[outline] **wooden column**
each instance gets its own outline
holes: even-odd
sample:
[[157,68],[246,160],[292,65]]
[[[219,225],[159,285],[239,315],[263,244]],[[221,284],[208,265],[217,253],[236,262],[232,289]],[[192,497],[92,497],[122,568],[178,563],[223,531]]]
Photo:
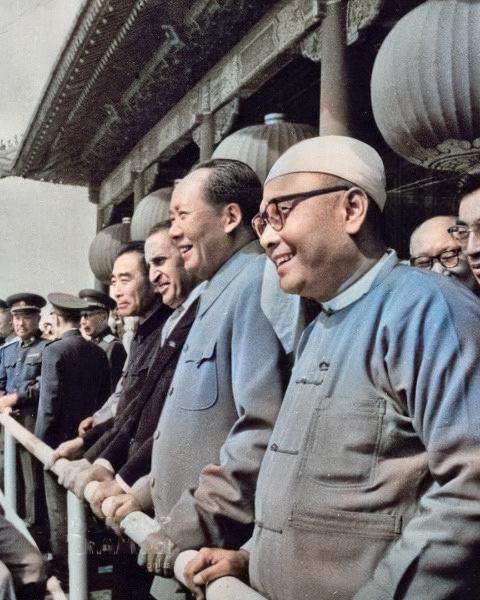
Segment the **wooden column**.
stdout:
[[133,183],[134,203],[134,211],[139,203],[145,195],[145,177],[143,171],[134,171]]
[[215,127],[213,115],[211,112],[205,112],[196,115],[197,121],[200,123],[197,128],[193,130],[192,135],[194,141],[199,148],[199,160],[202,161],[210,159],[214,149],[215,141]]
[[320,135],[351,135],[350,116],[347,53],[347,0],[332,0],[327,2],[326,15],[322,25],[320,96],[320,120],[319,127]]
[[212,113],[205,113],[202,118],[201,131],[200,159],[201,161],[210,159],[214,149],[214,122]]

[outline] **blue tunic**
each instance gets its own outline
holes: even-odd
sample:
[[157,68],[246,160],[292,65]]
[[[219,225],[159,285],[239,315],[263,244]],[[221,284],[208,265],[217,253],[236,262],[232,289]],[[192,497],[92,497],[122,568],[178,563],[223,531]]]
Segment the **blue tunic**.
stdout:
[[20,421],[32,431],[34,426],[38,404],[43,351],[50,341],[42,338],[39,330],[31,339],[23,342],[17,338],[0,348],[0,391],[7,393],[15,393],[19,396],[15,409],[20,409]]
[[328,598],[356,600],[478,598],[478,561],[480,554],[480,305],[478,299],[464,287],[439,276],[401,265],[392,252],[369,274],[327,304],[302,336],[290,383],[261,468],[256,495],[256,529],[249,543],[251,584],[268,598],[314,600]]

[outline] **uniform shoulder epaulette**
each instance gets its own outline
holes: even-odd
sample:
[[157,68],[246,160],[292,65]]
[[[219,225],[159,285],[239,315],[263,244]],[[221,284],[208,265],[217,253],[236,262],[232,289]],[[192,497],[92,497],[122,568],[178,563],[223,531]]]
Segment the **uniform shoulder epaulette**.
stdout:
[[110,343],[117,340],[113,334],[107,334],[107,335],[103,337],[103,341]]
[[19,339],[20,338],[16,337],[15,338],[5,343],[1,346],[0,345],[0,350],[6,348],[19,341]]

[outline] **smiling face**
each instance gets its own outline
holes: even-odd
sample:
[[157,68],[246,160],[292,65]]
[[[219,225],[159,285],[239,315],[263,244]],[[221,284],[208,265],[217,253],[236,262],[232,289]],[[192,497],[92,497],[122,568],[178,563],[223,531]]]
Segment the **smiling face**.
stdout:
[[198,169],[180,181],[173,191],[170,208],[170,214],[171,226],[169,232],[180,252],[186,270],[200,281],[210,279],[232,254],[234,250],[229,234],[232,231],[228,213],[228,206],[212,206],[205,197],[204,187],[211,172],[209,169]]
[[[350,236],[356,230],[348,225],[345,207],[346,191],[340,191],[324,195],[312,197],[296,205],[288,214],[283,229],[277,232],[268,225],[259,240],[269,257],[276,265],[282,289],[286,292],[314,299],[320,302],[328,300],[335,296],[341,286],[350,276],[357,266],[358,256]],[[264,211],[268,202],[274,198],[332,186],[337,183],[335,178],[317,173],[295,173],[274,178],[266,184],[260,212]],[[282,211],[282,202],[278,207]]]
[[[459,242],[452,238],[446,230],[457,222],[455,216],[438,216],[427,220],[420,225],[413,233],[410,240],[410,253],[412,257],[425,257],[427,258],[436,257],[452,251],[457,251],[461,249]],[[433,264],[432,271],[447,275],[452,275],[471,289],[475,289],[476,285],[475,280],[470,270],[466,257],[460,252],[458,260],[458,264],[454,267],[445,267],[437,259]]]
[[117,303],[117,312],[119,316],[144,316],[153,304],[154,300],[154,293],[144,269],[142,266],[142,256],[137,252],[128,252],[118,257],[115,261],[112,272],[111,285],[113,295]]
[[[480,189],[465,196],[461,201],[459,208],[459,217],[457,222],[459,223],[478,230],[480,227]],[[480,237],[471,233],[462,249],[467,258],[468,262],[476,280],[480,283]]]
[[182,304],[189,294],[195,285],[194,279],[185,269],[180,252],[171,239],[167,228],[156,232],[148,237],[145,243],[145,254],[146,260],[149,265],[149,277],[156,293],[161,295],[163,303],[172,308],[176,308]]
[[23,341],[30,339],[39,328],[40,316],[39,312],[26,312],[20,311],[13,314],[13,325],[15,334]]

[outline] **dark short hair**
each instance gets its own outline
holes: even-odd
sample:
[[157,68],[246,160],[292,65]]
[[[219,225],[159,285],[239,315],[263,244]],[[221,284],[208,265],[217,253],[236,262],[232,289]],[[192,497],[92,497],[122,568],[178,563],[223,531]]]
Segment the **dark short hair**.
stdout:
[[456,198],[457,204],[457,208],[464,196],[474,192],[475,191],[480,189],[480,173],[477,173],[466,176],[460,186],[459,191]]
[[147,235],[147,239],[151,236],[160,231],[168,231],[171,225],[171,221],[168,219],[163,221],[162,221],[155,224],[149,231]]
[[149,273],[149,269],[145,259],[144,242],[140,241],[132,241],[126,243],[122,245],[115,258],[115,260],[121,256],[125,254],[134,253],[138,254],[140,258],[140,263],[142,270],[143,274],[148,278]]
[[233,202],[239,205],[242,213],[243,226],[250,227],[251,218],[257,213],[262,196],[262,185],[256,173],[246,164],[238,160],[226,159],[211,159],[197,164],[192,170],[205,169],[212,170],[206,181],[203,190],[206,199],[211,205],[221,207]]

